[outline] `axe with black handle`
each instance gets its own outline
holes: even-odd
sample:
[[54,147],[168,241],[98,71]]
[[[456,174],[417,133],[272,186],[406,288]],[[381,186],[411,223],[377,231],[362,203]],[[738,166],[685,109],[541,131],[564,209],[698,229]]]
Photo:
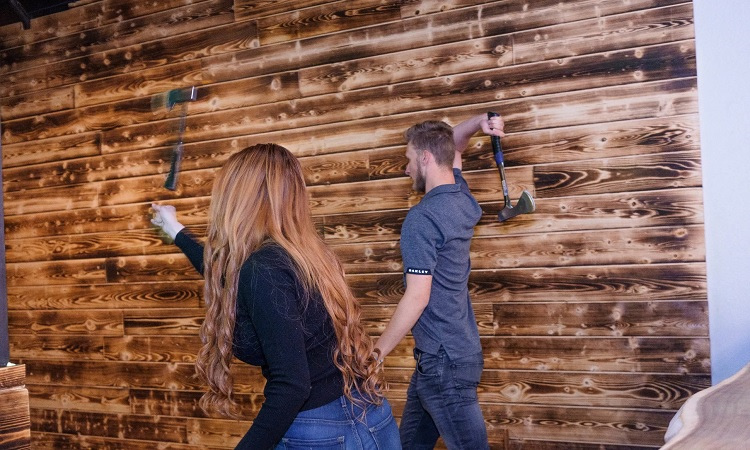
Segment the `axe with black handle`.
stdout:
[[[499,137],[492,135],[491,140],[494,158],[498,168],[500,175],[504,199],[504,207],[498,212],[498,220],[502,222],[521,214],[532,213],[535,209],[534,199],[528,191],[524,190],[521,195],[515,206],[512,203],[509,195],[504,168],[504,158]],[[493,112],[488,112],[488,118],[498,117],[500,114]]]
[[187,103],[197,100],[197,90],[195,86],[192,87],[183,89],[174,89],[152,98],[152,111],[166,107],[167,111],[171,111],[176,104],[181,104],[182,108],[179,123],[177,141],[172,151],[171,158],[170,169],[165,182],[164,187],[170,190],[176,190],[176,185],[183,153],[183,138],[186,126]]

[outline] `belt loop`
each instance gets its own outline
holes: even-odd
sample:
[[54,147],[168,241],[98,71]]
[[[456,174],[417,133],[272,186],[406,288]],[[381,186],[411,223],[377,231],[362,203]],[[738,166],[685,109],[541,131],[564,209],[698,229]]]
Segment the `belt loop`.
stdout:
[[340,403],[343,409],[346,409],[348,404],[347,398],[346,395],[342,395],[339,400],[340,400]]
[[347,421],[351,422],[354,412],[353,408],[354,408],[353,404],[346,395],[342,395],[340,398],[342,408]]

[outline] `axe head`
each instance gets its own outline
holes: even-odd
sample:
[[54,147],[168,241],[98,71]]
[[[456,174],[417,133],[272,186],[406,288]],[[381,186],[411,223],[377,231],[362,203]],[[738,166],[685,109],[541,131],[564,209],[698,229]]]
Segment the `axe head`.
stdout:
[[532,213],[535,209],[535,203],[532,196],[528,191],[524,190],[521,195],[515,206],[508,204],[498,213],[498,220],[502,222],[521,214]]
[[167,111],[171,111],[176,104],[195,101],[197,98],[197,88],[193,86],[189,88],[173,89],[165,93],[159,94],[152,97],[151,106],[152,111],[155,112],[165,107]]

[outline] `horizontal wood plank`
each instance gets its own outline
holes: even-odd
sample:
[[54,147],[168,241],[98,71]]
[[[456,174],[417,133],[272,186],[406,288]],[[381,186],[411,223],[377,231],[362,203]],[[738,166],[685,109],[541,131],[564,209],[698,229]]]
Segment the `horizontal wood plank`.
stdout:
[[201,279],[201,276],[190,263],[188,259],[182,254],[169,254],[167,255],[158,255],[147,257],[132,257],[110,258],[106,259],[106,276],[108,282],[117,283],[137,283],[162,281],[195,280]]
[[16,95],[36,90],[40,86],[48,88],[67,85],[87,80],[120,74],[135,70],[161,66],[202,57],[257,47],[257,29],[252,22],[243,22],[214,27],[208,30],[202,30],[186,36],[176,36],[119,48],[107,52],[95,53],[73,59],[62,61],[54,65],[28,68],[9,73],[6,77],[7,83],[0,87],[0,96]]
[[[700,263],[676,264],[538,268],[479,270],[473,271],[469,280],[469,292],[474,303],[516,302],[547,302],[553,299],[560,301],[611,301],[614,295],[620,301],[705,300],[706,290],[705,263]],[[350,275],[347,279],[356,296],[366,303],[397,303],[403,295],[403,277],[402,273]]]
[[[341,213],[361,212],[376,209],[398,209],[407,208],[417,204],[420,198],[411,188],[412,182],[410,178],[403,178],[396,180],[381,180],[343,185],[314,186],[308,189],[313,215],[331,215]],[[472,187],[472,193],[478,201],[496,200],[503,195],[496,169],[463,174],[467,181]],[[513,185],[509,186],[512,197],[518,197],[524,189],[533,191],[534,187],[529,177],[532,175],[530,166],[509,169],[506,173],[509,179],[513,179]]]
[[158,2],[143,3],[133,3],[128,0],[104,0],[103,11],[103,21],[107,23],[114,21],[128,20],[169,10],[178,8],[190,3],[204,2],[207,0],[162,0]]
[[[508,134],[503,140],[503,148],[506,164],[511,166],[581,161],[594,159],[695,150],[699,149],[698,115],[689,114],[682,116],[665,116],[643,119],[597,123],[577,126]],[[491,149],[488,140],[479,138],[472,141],[468,151],[470,155],[478,153],[488,160]],[[476,156],[470,157],[469,161],[480,159]]]
[[654,372],[680,374],[706,374],[710,373],[709,342],[707,337],[670,338],[628,337],[619,338],[545,337],[506,337],[483,340],[483,349],[485,357],[485,368],[515,370],[529,370],[552,371],[567,370],[596,372],[600,371],[615,372]]
[[128,21],[136,18],[158,13],[183,6],[187,3],[199,3],[207,0],[166,0],[144,3],[133,3],[128,0],[78,0],[69,2],[70,9],[53,14],[32,18],[32,29],[21,31],[20,22],[0,27],[0,40],[6,47],[13,47],[51,39],[58,38],[103,26],[116,22]]
[[171,442],[139,440],[120,438],[109,438],[105,437],[80,434],[72,434],[45,432],[33,431],[32,436],[35,449],[46,450],[57,450],[63,448],[83,448],[87,449],[110,448],[115,448],[121,450],[138,450],[148,447],[158,448],[168,450],[197,450],[205,447],[201,447],[187,444],[182,444]]
[[[64,386],[79,386],[82,379],[87,379],[87,386],[102,387],[147,388],[181,390],[202,390],[206,387],[195,375],[193,364],[144,362],[121,362],[111,361],[106,363],[87,361],[47,361],[27,360],[27,382],[31,384],[54,384]],[[243,364],[233,366],[233,372],[237,393],[261,393],[264,382],[259,368]],[[102,367],[106,367],[107,371],[102,371]]]
[[[10,310],[8,318],[12,317],[11,324],[8,329],[9,334],[19,334],[31,332],[35,334],[79,334],[102,335],[114,335],[121,336],[123,332],[123,316],[121,311],[93,310],[86,311],[83,315],[80,311],[55,310],[45,311],[41,310],[33,311],[16,311]],[[76,347],[75,340],[71,344]],[[86,337],[81,340],[85,343]]]
[[188,439],[190,443],[202,446],[215,446],[227,448],[232,448],[236,446],[239,441],[251,426],[251,422],[244,421],[216,420],[212,420],[193,418],[187,419],[188,433]]
[[[158,175],[75,185],[65,185],[64,189],[53,187],[37,189],[35,197],[29,197],[25,191],[6,192],[5,197],[6,213],[10,215],[31,214],[42,211],[68,210],[139,203],[149,206],[151,201],[172,201],[185,197],[204,197],[210,195],[213,179],[217,170],[212,168],[180,173],[178,188],[174,191],[163,189],[164,175]],[[412,192],[410,179],[404,177],[396,181],[388,180],[376,180],[350,185],[339,184],[311,186],[308,190],[312,211],[314,215],[333,214],[349,211],[362,211],[376,209],[392,209],[408,207],[419,202],[416,193]],[[472,185],[472,192],[478,201],[496,200],[503,197],[496,169],[465,174],[466,179]],[[533,192],[532,167],[518,167],[507,170],[508,177],[515,177],[511,192],[516,198],[524,188]]]
[[327,2],[319,5],[296,9],[290,14],[267,16],[258,19],[258,32],[261,45],[265,45],[299,39],[351,29],[361,28],[400,19],[400,0],[349,0]]
[[[475,236],[489,236],[512,235],[523,233],[610,229],[625,225],[636,227],[691,224],[703,223],[703,212],[701,189],[690,188],[626,193],[602,194],[547,199],[535,198],[536,209],[533,215],[523,215],[503,223],[497,222],[497,213],[502,207],[502,203],[490,202],[482,204],[484,215],[475,229]],[[395,211],[352,213],[323,217],[325,238],[331,244],[342,243],[394,241],[399,239],[401,226],[408,210],[393,210]]]
[[[631,229],[524,235],[501,237],[476,238],[472,241],[471,258],[473,269],[490,269],[516,267],[532,267],[628,264],[646,264],[695,261],[705,261],[704,231],[702,226],[694,227]],[[377,242],[360,244],[337,245],[333,247],[348,274],[403,271],[398,242]]]
[[61,36],[56,39],[43,41],[16,47],[6,48],[0,51],[0,73],[16,72],[23,69],[57,63],[95,53],[109,51],[145,42],[163,39],[180,34],[223,25],[234,21],[231,12],[232,0],[210,0],[171,9],[158,13],[127,20],[122,20],[83,32]]
[[104,357],[108,360],[118,361],[153,362],[194,363],[198,352],[202,345],[196,332],[190,335],[148,336],[129,335],[122,338],[104,338]]
[[[675,410],[688,398],[695,393],[710,386],[710,376],[706,374],[691,375],[677,374],[639,374],[544,371],[505,370],[485,369],[478,387],[479,403],[499,403],[513,405],[529,404],[565,407],[572,406],[636,408],[646,406],[662,410]],[[389,385],[388,397],[392,400],[405,400],[408,385],[414,369],[387,367],[386,374]]]
[[101,23],[103,12],[103,3],[97,2],[54,14],[37,17],[32,19],[33,26],[28,30],[23,31],[20,23],[14,23],[0,27],[0,41],[4,46],[13,47],[39,41],[51,39],[95,27]]
[[[230,57],[222,55],[205,59],[205,66],[213,79],[231,79],[295,69],[301,67],[314,66],[364,58],[417,48],[423,48],[488,36],[519,32],[567,22],[566,18],[577,21],[623,13],[622,22],[630,21],[644,35],[649,35],[651,44],[665,42],[661,25],[651,34],[654,27],[642,22],[650,15],[623,14],[645,8],[652,8],[657,4],[666,5],[683,2],[680,0],[658,1],[652,0],[641,0],[625,3],[618,1],[597,2],[591,1],[563,3],[547,0],[535,3],[535,8],[529,9],[524,2],[518,0],[507,2],[494,2],[495,8],[479,7],[459,9],[435,15],[416,16],[378,26],[363,33],[358,30],[314,37],[281,45],[260,47],[259,51],[242,51]],[[601,35],[591,35],[587,43],[601,51],[614,48],[626,48],[632,38],[626,34],[622,41],[609,34],[604,40]],[[669,13],[670,17],[681,16],[692,19],[692,11],[689,7]],[[681,34],[675,33],[673,40],[688,39],[692,37],[692,30],[688,25]],[[319,48],[336,48],[337,52],[319,53]]]
[[[441,114],[457,115],[469,108],[463,106],[470,102],[494,102],[484,107],[513,112],[504,114],[509,132],[588,124],[592,123],[592,118],[606,111],[610,120],[626,120],[695,113],[697,109],[692,94],[695,88],[695,79],[683,79],[603,88],[592,92],[570,92],[526,99],[513,98],[499,102],[503,97],[480,91],[493,88],[480,81],[475,89],[452,85],[444,80],[436,80],[443,87],[424,86],[415,92],[415,88],[405,84],[371,90],[344,92],[330,95],[326,102],[316,96],[288,102],[281,102],[268,106],[261,105],[214,113],[208,117],[189,116],[186,123],[185,140],[191,142],[306,127],[328,123],[352,121],[383,115],[402,114],[417,110],[419,105],[428,103],[433,110],[432,117]],[[173,137],[173,131],[178,119],[168,121],[126,126],[103,132],[102,152],[120,152],[167,145]],[[399,89],[415,98],[411,101],[394,101],[394,89]],[[452,91],[453,95],[447,95],[446,89]],[[414,123],[416,118],[411,117],[409,122]],[[571,114],[571,108],[575,108],[575,114]],[[452,108],[442,112],[441,108]]]
[[23,286],[37,286],[47,284],[88,284],[106,281],[105,261],[101,259],[92,259],[94,260],[60,261],[49,263],[21,263],[7,264],[7,284],[9,288]]
[[113,284],[19,286],[8,288],[8,310],[42,310],[119,309],[152,308],[194,308],[198,306],[202,292],[202,281],[182,282],[162,282],[153,283]]
[[[577,160],[658,152],[691,150],[698,148],[697,119],[693,115],[672,119],[668,117],[624,122],[610,122],[585,126],[510,134],[503,140],[508,166],[565,160]],[[64,154],[58,156],[48,146],[40,156],[16,145],[5,147],[13,151],[4,153],[5,177],[4,189],[28,188],[86,181],[96,181],[125,176],[135,176],[163,172],[171,148],[167,147],[116,155],[68,160],[35,167],[6,169],[14,166],[39,162],[44,155],[66,159]],[[405,129],[418,120],[427,119],[429,114],[415,117],[395,117],[372,123],[365,121],[354,123],[345,130],[338,130],[335,135],[329,135],[330,126],[316,127],[312,130],[272,133],[256,137],[254,142],[279,141],[301,156],[371,148],[373,141],[363,140],[368,128],[378,126],[378,141],[385,145],[404,144],[399,128]],[[185,170],[219,166],[229,154],[253,143],[249,138],[215,142],[186,144]],[[370,177],[388,177],[403,174],[403,149],[399,146],[362,154],[370,157]],[[486,139],[476,139],[467,152],[466,166],[472,168],[492,168],[489,144]],[[87,152],[70,139],[52,139],[49,144],[60,142],[61,150],[71,146],[71,151],[77,147],[83,157]],[[446,118],[452,123],[467,118],[466,112]],[[306,179],[313,184],[329,181],[311,176]],[[331,155],[331,159],[341,160],[342,155]],[[312,139],[310,133],[324,137]],[[395,130],[386,134],[385,129]],[[93,147],[99,142],[92,140]]]
[[158,309],[150,309],[148,310],[128,310],[124,312],[124,333],[127,335],[157,335],[161,336],[166,335],[197,335],[204,320],[206,314],[204,309],[182,309],[178,310]]
[[31,409],[32,417],[32,430],[36,432],[45,432],[71,434],[80,434],[109,437],[182,443],[186,443],[186,422],[184,418],[161,416],[137,415],[132,414],[120,415],[110,413],[40,409]]
[[[38,331],[39,323],[32,323],[28,329],[15,329],[9,332],[9,346],[13,354],[22,354],[28,357],[38,359],[67,359],[99,360],[103,359],[104,341],[100,331],[96,330],[88,330],[86,335],[72,335],[66,330],[70,329],[74,333],[82,333],[69,324],[62,323],[64,319],[55,317],[53,325],[47,325],[48,332],[56,334],[24,334],[26,333]],[[112,323],[109,327],[123,329],[120,324]],[[18,320],[15,316],[13,320]]]
[[40,409],[58,409],[84,411],[105,412],[127,414],[131,412],[131,407],[129,403],[129,390],[125,388],[103,388],[72,386],[61,386],[46,384],[28,384],[31,408]]
[[565,167],[558,165],[539,166],[534,168],[534,183],[539,197],[555,197],[571,195],[582,195],[609,192],[626,192],[630,190],[645,190],[678,187],[693,187],[701,185],[701,161],[700,152],[693,151],[665,156],[660,154],[635,157],[614,158],[606,161],[589,161],[570,164]]
[[608,444],[579,442],[546,441],[530,439],[509,439],[508,449],[513,450],[599,450],[604,446],[609,450],[647,450],[658,449],[662,445],[640,445],[624,444],[620,445],[607,443]]
[[[141,230],[150,228],[151,208],[150,203],[122,205],[118,207],[103,207],[92,209],[85,209],[49,212],[19,216],[6,216],[5,222],[6,234],[9,239],[39,236],[50,236],[100,232],[118,230]],[[206,222],[209,198],[192,198],[190,199],[176,199],[169,202],[178,208],[180,212],[180,220],[187,225]]]
[[59,111],[74,107],[74,92],[72,87],[68,86],[60,88],[54,88],[47,91],[29,93],[11,97],[4,97],[0,98],[0,118],[6,121],[18,118]]
[[202,70],[200,60],[192,59],[164,66],[158,66],[101,79],[85,80],[74,85],[76,107],[81,107],[151,95],[157,95],[176,89],[197,85],[204,85],[212,80]]
[[485,370],[479,390],[480,402],[543,405],[638,408],[647,407],[656,409],[673,410],[681,405],[687,398],[710,384],[710,377],[706,375],[674,375],[628,374],[606,374],[543,372],[539,371],[529,372],[503,371]]
[[125,231],[110,233],[41,238],[20,239],[7,242],[6,257],[8,262],[16,262],[109,257],[116,256],[137,255],[175,252],[168,238],[164,237],[152,229],[133,231]]
[[687,302],[634,302],[608,303],[514,303],[494,304],[494,312],[495,334],[501,336],[702,336],[708,336],[708,310],[706,301],[691,301]]
[[551,408],[544,406],[531,406],[515,407],[495,405],[484,408],[486,420],[493,426],[506,428],[511,439],[558,439],[571,441],[592,442],[648,446],[649,445],[660,445],[663,441],[663,435],[674,411],[579,408]]
[[[391,96],[405,97],[407,89],[413,97],[429,98],[427,92],[431,90],[440,90],[445,95],[460,96],[467,103],[480,97],[500,99],[508,99],[522,97],[528,98],[533,96],[598,87],[691,76],[695,76],[695,53],[693,43],[683,42],[630,49],[521,65],[515,65],[498,68],[498,62],[488,63],[486,67],[478,66],[467,72],[415,81],[388,85]],[[350,83],[346,75],[333,76],[342,83],[329,92],[347,92],[357,87],[356,80]],[[368,73],[368,78],[374,86],[382,85],[384,80],[380,82]],[[442,67],[435,68],[428,66],[433,77],[436,71],[440,72]],[[393,77],[391,66],[393,59],[388,62],[388,75]],[[302,92],[308,92],[302,77]],[[408,60],[409,70],[413,62]]]
[[455,42],[443,45],[409,50],[365,58],[348,60],[326,65],[307,67],[300,70],[300,88],[303,95],[308,96],[352,90],[468,72],[510,65],[513,61],[511,37],[507,35],[501,35]]
[[[586,21],[572,22],[541,30],[530,30],[514,34],[514,59],[519,63],[578,55],[600,50],[609,36],[616,35],[629,46],[646,45],[694,38],[692,3],[678,0],[670,2],[651,2],[665,7],[638,11],[631,13],[592,18]],[[509,25],[500,22],[501,28]],[[678,3],[670,7],[669,3]],[[581,30],[587,30],[582,35]]]
[[60,159],[66,159],[78,157],[98,155],[101,136],[97,133],[83,133],[59,138],[54,138],[11,145],[3,144],[3,168],[13,167]]
[[9,193],[5,194],[4,207],[6,214],[11,215],[17,215],[49,211],[52,210],[68,210],[86,208],[94,208],[99,206],[99,186],[91,184],[86,185],[57,187],[52,191],[43,192],[36,196],[30,196],[24,192]]
[[702,226],[689,227],[610,230],[603,232],[590,231],[582,232],[527,235],[510,238],[491,238],[473,241],[472,258],[472,266],[478,269],[489,269],[505,267],[533,267],[632,264],[641,264],[687,262],[700,262],[705,260],[704,230]]
[[234,8],[235,20],[240,21],[260,18],[282,13],[288,12],[291,7],[302,9],[326,3],[326,0],[234,0]]
[[[383,332],[393,316],[396,308],[392,305],[364,305],[362,309],[362,322],[365,328],[369,333],[378,335]],[[483,304],[478,304],[473,307],[475,317],[480,335],[490,335],[494,334],[495,324],[493,321],[493,312],[491,305]]]
[[[210,418],[199,406],[198,402],[203,393],[195,391],[176,391],[147,389],[130,389],[129,403],[132,407],[133,413],[138,414],[206,418]],[[261,394],[239,394],[234,397],[243,415],[248,418],[256,416],[262,405],[265,397]]]
[[[112,88],[112,80],[109,81],[105,98],[108,103],[89,106],[80,106],[81,97],[76,97],[78,104],[76,109],[72,109],[8,121],[4,124],[3,135],[4,142],[13,143],[97,131],[167,119],[171,119],[172,123],[181,116],[182,108],[167,109],[167,92],[160,92],[147,97],[141,90],[133,91],[133,87],[128,84]],[[197,100],[186,105],[191,115],[255,105],[266,104],[291,99],[297,96],[297,74],[293,72],[286,74],[260,77],[253,79],[230,82],[198,88]],[[138,97],[111,103],[112,97],[131,97],[135,93]],[[129,83],[134,82],[132,78],[123,81]],[[88,98],[88,102],[94,102],[93,98]],[[182,84],[181,89],[188,88]]]
[[423,15],[447,11],[453,9],[485,3],[484,1],[478,0],[413,0],[409,1],[406,1],[401,8],[402,17],[407,17],[415,15]]
[[[623,337],[619,338],[519,336],[515,337],[481,337],[485,370],[517,370],[555,372],[614,372],[628,374],[643,372],[680,375],[688,374],[706,376],[710,375],[709,341],[708,337]],[[406,337],[385,360],[386,368],[414,368],[413,348],[414,344],[412,337]]]

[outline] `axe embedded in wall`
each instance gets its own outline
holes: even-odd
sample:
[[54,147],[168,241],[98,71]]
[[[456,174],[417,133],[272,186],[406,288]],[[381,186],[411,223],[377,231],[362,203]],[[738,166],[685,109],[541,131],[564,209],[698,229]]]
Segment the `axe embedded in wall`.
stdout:
[[196,101],[197,97],[197,88],[193,86],[189,88],[174,89],[162,94],[153,97],[151,104],[152,112],[165,108],[170,112],[178,103],[182,106],[176,143],[172,151],[171,157],[170,170],[165,181],[164,187],[170,190],[175,190],[183,153],[183,140],[186,124],[186,118],[188,102]]
[[[533,198],[529,192],[525,190],[522,193],[515,206],[513,205],[509,195],[504,168],[504,158],[500,142],[500,138],[496,136],[491,136],[491,140],[494,158],[496,162],[500,175],[504,199],[504,207],[498,212],[498,220],[502,222],[521,214],[532,213],[535,209],[535,203]],[[488,112],[488,118],[498,117],[498,114],[494,112]]]

